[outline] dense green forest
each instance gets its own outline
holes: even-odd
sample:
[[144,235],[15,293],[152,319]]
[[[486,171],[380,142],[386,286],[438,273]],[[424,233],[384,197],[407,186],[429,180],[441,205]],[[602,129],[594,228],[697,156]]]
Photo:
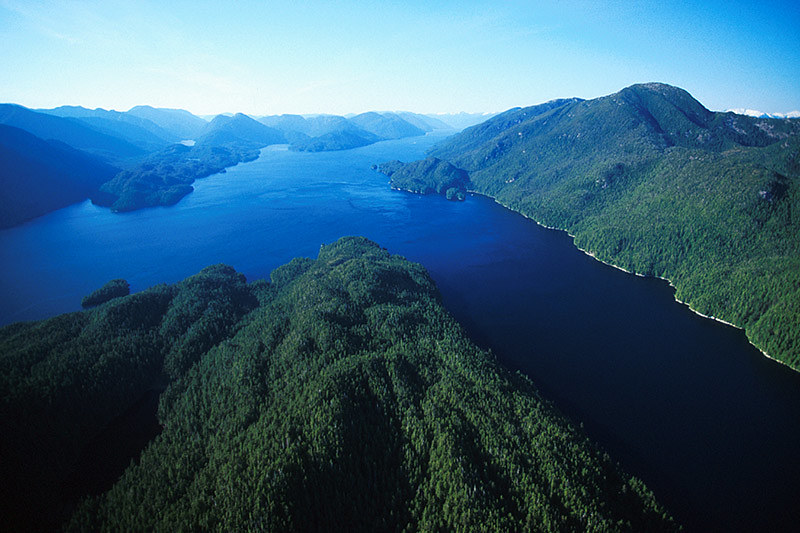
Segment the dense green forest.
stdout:
[[86,296],[80,301],[83,308],[93,307],[105,303],[109,300],[130,294],[130,288],[128,282],[123,279],[113,279],[108,282],[98,289]]
[[676,297],[699,312],[742,326],[750,340],[759,348],[796,369],[800,368],[800,123],[797,119],[770,119],[711,112],[681,89],[661,84],[635,85],[612,95],[592,100],[559,100],[527,108],[510,110],[448,139],[432,149],[430,154],[469,172],[469,187],[543,224],[570,232],[577,246],[604,260],[639,274],[669,278],[676,288]]
[[455,200],[464,201],[466,194],[466,190],[469,184],[469,177],[467,172],[454,166],[450,163],[434,157],[409,163],[403,163],[397,160],[373,166],[374,169],[390,177],[390,186],[396,189],[423,194],[438,194],[443,195],[449,200]]
[[222,171],[241,162],[257,159],[260,150],[250,143],[229,143],[224,146],[197,144],[192,147],[176,144],[148,156],[135,166],[120,172],[90,195],[92,202],[101,206],[108,207],[117,212],[130,211],[146,207],[173,205],[186,195],[193,191],[192,183],[196,180]]
[[[248,530],[669,531],[677,528],[641,482],[626,475],[537,393],[530,379],[503,369],[490,354],[475,347],[443,308],[436,288],[424,269],[362,238],[350,237],[322,247],[316,260],[297,259],[273,271],[270,282],[247,280],[228,266],[217,265],[172,286],[163,285],[111,300],[93,309],[0,329],[0,408],[2,513],[9,529],[54,529],[65,519],[66,529],[84,531],[177,530]],[[107,492],[85,498],[73,513],[65,485],[88,442],[146,393],[162,390],[157,414],[162,430]]]

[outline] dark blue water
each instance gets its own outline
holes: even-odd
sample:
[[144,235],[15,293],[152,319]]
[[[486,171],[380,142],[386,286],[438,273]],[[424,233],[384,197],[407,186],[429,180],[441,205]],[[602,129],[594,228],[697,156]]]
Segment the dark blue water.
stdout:
[[156,283],[178,281],[211,263],[226,262],[253,279],[267,276],[272,269],[299,255],[315,257],[320,245],[346,235],[363,235],[427,267],[443,292],[444,302],[478,343],[492,350],[508,366],[528,373],[544,393],[628,470],[645,481],[689,531],[793,531],[800,520],[800,376],[763,356],[747,343],[741,331],[700,317],[674,301],[672,289],[663,281],[635,277],[599,263],[575,249],[568,235],[542,228],[482,197],[470,197],[461,204],[389,190],[386,178],[368,169],[371,164],[391,159],[419,159],[436,136],[381,143],[351,151],[309,154],[267,148],[260,159],[195,183],[196,191],[175,206],[114,215],[87,202],[66,208],[11,230],[0,231],[0,323],[39,318],[78,309],[81,297],[114,277],[126,278],[135,292]]

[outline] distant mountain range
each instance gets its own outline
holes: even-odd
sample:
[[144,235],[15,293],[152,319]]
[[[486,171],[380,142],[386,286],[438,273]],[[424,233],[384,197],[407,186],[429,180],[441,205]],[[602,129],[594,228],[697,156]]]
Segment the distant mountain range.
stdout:
[[121,164],[146,154],[147,150],[113,134],[108,133],[77,118],[57,116],[33,111],[24,107],[12,104],[0,104],[0,124],[16,127],[24,130],[44,140],[54,140],[62,142],[74,148],[82,150],[115,164]]
[[462,113],[427,115],[427,116],[442,122],[451,128],[459,131],[485,121],[499,113],[472,113],[460,112]]
[[127,114],[146,119],[154,123],[173,134],[179,139],[194,139],[198,137],[207,125],[207,121],[190,113],[190,112],[180,109],[156,108],[148,106],[136,106],[127,112]]
[[728,112],[732,112],[738,114],[760,118],[800,118],[800,111],[794,111],[787,113],[766,113],[761,111],[749,109],[738,108],[736,109],[729,109]]
[[479,192],[547,226],[563,229],[574,235],[576,245],[600,259],[639,274],[668,278],[677,288],[676,296],[699,312],[743,327],[749,339],[759,348],[796,369],[800,369],[800,120],[756,117],[709,111],[686,91],[663,83],[633,85],[609,96],[591,100],[565,99],[530,107],[512,109],[445,140],[430,150],[427,164],[389,165],[394,187],[443,193],[449,189],[436,183],[445,179],[452,188],[454,171],[442,172],[443,161],[469,174],[464,189]]
[[285,143],[286,139],[282,132],[257,121],[244,114],[239,113],[233,116],[219,115],[204,127],[197,139],[197,144],[213,146],[236,145],[248,145],[253,148],[260,148],[268,145]]
[[[205,120],[181,109],[162,109],[139,105],[126,112],[70,106],[35,110],[12,104],[1,104],[0,125],[19,130],[6,129],[0,137],[0,162],[4,167],[0,203],[6,207],[0,217],[0,227],[8,227],[89,197],[95,203],[121,212],[153,206],[174,204],[191,191],[193,181],[258,156],[259,149],[270,144],[289,144],[292,150],[315,151],[351,149],[383,140],[420,135],[450,126],[435,118],[411,113],[365,113],[347,118],[330,115],[313,116],[287,115],[253,118],[243,114],[224,114]],[[60,159],[65,163],[59,166],[52,162]]]
[[322,151],[349,149],[371,144],[378,141],[423,135],[428,132],[440,129],[453,129],[442,121],[428,116],[407,112],[398,113],[386,112],[368,112],[349,117],[333,115],[324,115],[305,117],[298,115],[278,115],[259,117],[259,121],[282,132],[290,145],[290,149],[301,151]]

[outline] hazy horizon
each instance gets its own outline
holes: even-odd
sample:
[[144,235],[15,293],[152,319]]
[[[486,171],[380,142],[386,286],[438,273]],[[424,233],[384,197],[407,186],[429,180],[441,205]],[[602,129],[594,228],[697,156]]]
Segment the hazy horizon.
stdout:
[[239,2],[221,8],[209,2],[146,2],[96,1],[71,3],[0,0],[0,40],[8,51],[0,87],[0,99],[34,109],[69,105],[125,111],[136,105],[184,109],[198,115],[242,112],[254,116],[285,114],[348,114],[391,109],[427,114],[469,112],[492,113],[566,97],[596,98],[633,84],[657,81],[684,88],[711,110],[757,109],[767,113],[788,113],[800,109],[799,6],[788,2],[705,2],[701,7],[650,2],[468,2],[307,3]]

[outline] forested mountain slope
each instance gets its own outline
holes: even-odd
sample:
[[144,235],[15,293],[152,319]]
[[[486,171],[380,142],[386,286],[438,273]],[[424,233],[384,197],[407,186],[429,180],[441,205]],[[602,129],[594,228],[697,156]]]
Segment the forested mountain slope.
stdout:
[[59,486],[87,440],[147,390],[168,384],[157,410],[163,430],[107,493],[84,501],[69,523],[69,530],[137,530],[349,530],[656,531],[676,529],[642,483],[628,477],[537,394],[530,381],[499,366],[490,355],[474,346],[443,308],[433,282],[421,266],[392,255],[363,238],[352,237],[321,248],[318,259],[297,259],[271,273],[272,282],[249,283],[227,266],[211,267],[180,283],[114,299],[94,309],[34,323],[18,323],[0,330],[2,405],[0,424],[3,436],[2,488],[3,515],[17,520],[10,525],[47,526],[43,518],[59,516]]
[[104,182],[111,178],[120,170],[109,165],[99,158],[56,141],[45,141],[21,129],[0,124],[0,221],[0,228],[10,227],[48,212],[82,200],[95,193]]
[[566,230],[574,235],[576,245],[603,260],[637,273],[668,278],[677,287],[676,297],[698,311],[743,327],[749,339],[763,351],[795,368],[800,368],[800,163],[800,120],[772,119],[711,112],[680,88],[653,83],[631,86],[615,94],[592,100],[561,100],[527,108],[510,110],[447,140],[432,149],[430,154],[469,172],[471,188],[543,224]]

